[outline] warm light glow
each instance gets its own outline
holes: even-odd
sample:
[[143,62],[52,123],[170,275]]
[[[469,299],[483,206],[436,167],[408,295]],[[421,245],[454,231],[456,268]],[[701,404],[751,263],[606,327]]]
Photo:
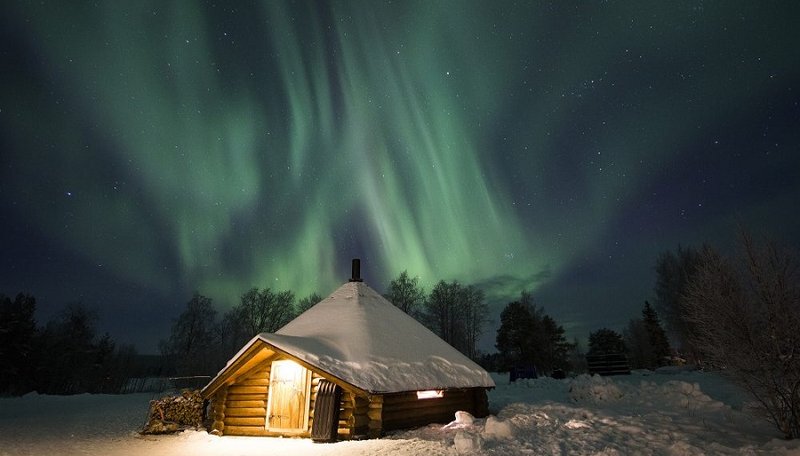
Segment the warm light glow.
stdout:
[[428,390],[424,391],[417,391],[417,398],[420,399],[425,399],[442,398],[443,396],[443,390]]
[[291,381],[299,378],[304,368],[295,362],[290,360],[283,360],[277,361],[273,364],[273,369],[275,370],[273,378],[279,381]]

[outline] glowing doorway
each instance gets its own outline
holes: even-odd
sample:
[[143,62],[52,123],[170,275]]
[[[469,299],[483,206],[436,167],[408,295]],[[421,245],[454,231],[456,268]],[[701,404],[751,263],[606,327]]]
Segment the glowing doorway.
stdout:
[[267,430],[275,432],[297,433],[306,431],[308,426],[308,413],[310,397],[310,384],[311,374],[309,370],[290,360],[279,360],[273,362],[271,367],[266,426]]

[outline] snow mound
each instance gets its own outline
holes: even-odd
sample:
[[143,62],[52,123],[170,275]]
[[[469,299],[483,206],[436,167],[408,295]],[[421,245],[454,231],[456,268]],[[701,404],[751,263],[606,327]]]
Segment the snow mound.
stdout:
[[493,439],[512,439],[514,436],[514,430],[511,424],[505,421],[501,421],[496,417],[490,416],[487,417],[483,433],[484,438]]
[[455,420],[452,422],[444,426],[443,429],[456,429],[470,427],[472,426],[475,420],[474,416],[468,412],[464,411],[456,411],[455,414]]
[[460,454],[469,454],[482,450],[482,439],[480,435],[464,431],[459,431],[454,438],[454,444],[456,451]]
[[572,380],[569,386],[569,396],[572,402],[579,403],[593,404],[612,403],[623,397],[623,393],[619,386],[609,377],[602,377],[597,375],[591,376],[583,374]]
[[497,415],[481,419],[459,412],[451,425],[433,424],[419,428],[393,432],[380,439],[317,444],[308,439],[254,437],[214,436],[202,431],[185,431],[176,435],[144,436],[137,434],[152,396],[148,394],[109,396],[76,395],[70,397],[30,395],[19,398],[0,398],[0,455],[52,455],[76,456],[112,454],[116,456],[208,456],[231,455],[252,456],[268,454],[300,456],[437,455],[536,455],[540,454],[603,455],[654,454],[659,455],[800,456],[800,440],[786,441],[779,438],[779,433],[766,421],[730,407],[731,401],[741,403],[747,396],[723,377],[712,373],[694,372],[660,375],[647,372],[637,375],[600,378],[582,377],[570,380],[537,379],[510,384],[504,381],[489,393],[490,407]]

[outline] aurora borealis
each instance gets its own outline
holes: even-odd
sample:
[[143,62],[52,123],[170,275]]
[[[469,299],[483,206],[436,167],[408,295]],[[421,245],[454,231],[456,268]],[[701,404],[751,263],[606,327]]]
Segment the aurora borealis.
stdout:
[[192,2],[11,2],[0,5],[0,209],[3,215],[0,293],[34,293],[45,313],[75,299],[98,307],[112,335],[151,348],[195,290],[212,297],[222,311],[252,286],[326,295],[349,276],[349,258],[361,256],[365,280],[379,292],[404,268],[428,285],[440,279],[480,284],[495,302],[506,302],[525,289],[576,336],[602,326],[621,327],[650,298],[656,254],[679,245],[731,244],[738,223],[782,240],[799,239],[800,77],[798,6],[792,2],[479,2],[468,1],[326,2]]

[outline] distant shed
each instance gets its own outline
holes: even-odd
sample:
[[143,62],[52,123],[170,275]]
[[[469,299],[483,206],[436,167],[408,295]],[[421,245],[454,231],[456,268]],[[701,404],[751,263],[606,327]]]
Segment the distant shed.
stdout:
[[259,334],[244,346],[201,392],[212,404],[213,431],[226,435],[289,436],[310,437],[322,441],[381,436],[382,432],[453,420],[455,411],[462,410],[479,417],[488,415],[487,390],[496,386],[487,372],[365,284],[358,278],[358,266],[354,264],[354,278],[316,305],[276,332]]

